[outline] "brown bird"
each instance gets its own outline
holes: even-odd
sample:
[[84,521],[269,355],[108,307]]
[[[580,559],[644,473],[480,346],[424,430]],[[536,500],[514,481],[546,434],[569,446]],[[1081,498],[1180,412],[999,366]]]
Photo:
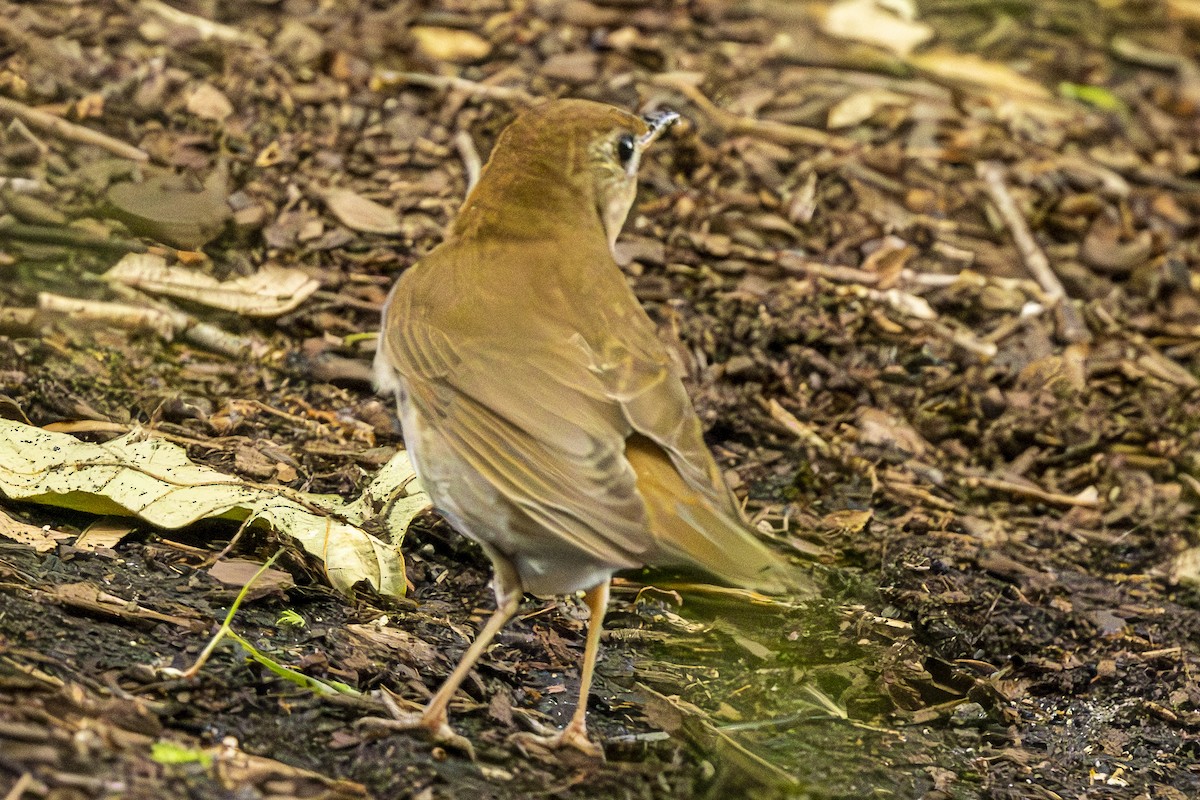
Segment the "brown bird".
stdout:
[[442,516],[480,545],[493,564],[497,609],[423,713],[403,717],[394,727],[425,729],[439,741],[467,746],[448,726],[448,702],[492,639],[517,610],[523,594],[560,595],[584,591],[590,614],[577,708],[567,728],[543,742],[602,755],[586,734],[586,705],[613,572],[643,566],[699,568],[732,585],[778,593],[799,584],[796,572],[751,533],[706,444],[676,365],[614,260],[613,246],[635,198],[638,163],[647,147],[678,117],[671,111],[638,116],[596,102],[560,99],[531,108],[502,132],[486,166],[442,244],[401,276],[386,302],[375,369],[380,390],[395,392],[406,446],[419,477]]

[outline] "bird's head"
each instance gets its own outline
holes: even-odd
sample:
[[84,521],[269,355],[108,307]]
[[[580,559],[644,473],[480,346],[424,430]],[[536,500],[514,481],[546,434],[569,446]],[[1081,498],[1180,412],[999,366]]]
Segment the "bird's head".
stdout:
[[511,214],[542,215],[591,215],[591,222],[600,222],[611,249],[635,200],[637,172],[643,152],[679,117],[674,111],[656,111],[641,117],[608,105],[585,100],[569,99],[546,102],[525,111],[501,134],[477,186],[468,201],[494,207],[501,203]]

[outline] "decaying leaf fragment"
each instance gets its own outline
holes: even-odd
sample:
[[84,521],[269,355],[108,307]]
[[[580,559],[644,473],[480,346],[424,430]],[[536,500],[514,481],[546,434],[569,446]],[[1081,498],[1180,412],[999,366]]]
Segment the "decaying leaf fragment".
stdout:
[[917,21],[914,4],[902,1],[886,3],[875,0],[839,0],[827,11],[822,24],[824,32],[833,37],[866,43],[886,49],[902,57],[907,56],[917,47],[933,38],[935,32],[931,26]]
[[232,213],[226,201],[228,179],[224,169],[214,170],[200,186],[168,170],[144,168],[144,180],[137,183],[118,183],[111,186],[106,193],[108,215],[123,222],[136,233],[182,249],[198,250],[218,236]]
[[[420,488],[405,451],[392,458],[358,499],[346,503],[340,497],[295,492],[283,487],[256,485],[190,461],[182,447],[135,432],[102,444],[82,442],[73,437],[6,420],[0,420],[0,493],[9,498],[102,514],[134,516],[160,528],[177,529],[203,519],[221,518],[266,527],[295,539],[306,551],[323,561],[331,585],[344,592],[363,579],[382,593],[400,596],[406,591],[403,564],[398,545],[412,519],[430,505],[427,495]],[[394,540],[387,543],[364,531],[363,524],[378,518]]]
[[351,229],[360,232],[393,235],[402,232],[402,223],[396,212],[349,189],[336,187],[327,190],[322,194],[325,204],[338,220]]
[[10,516],[0,509],[0,537],[4,537],[32,547],[37,552],[46,552],[55,548],[62,539],[69,538],[68,534],[52,529],[48,526],[40,527],[23,522]]
[[319,288],[319,282],[300,270],[267,264],[254,274],[222,282],[208,275],[180,266],[168,266],[164,258],[151,254],[129,253],[104,274],[104,280],[137,288],[152,294],[161,294],[248,316],[273,317],[292,311]]

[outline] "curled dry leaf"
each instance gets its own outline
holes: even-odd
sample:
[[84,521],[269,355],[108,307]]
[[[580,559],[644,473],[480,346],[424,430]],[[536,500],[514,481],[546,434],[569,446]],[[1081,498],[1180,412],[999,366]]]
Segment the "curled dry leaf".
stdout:
[[323,192],[322,196],[328,208],[340,222],[355,231],[388,235],[394,235],[402,232],[401,220],[396,212],[349,189],[334,187]]
[[132,253],[125,256],[104,275],[105,280],[137,288],[152,294],[163,294],[211,307],[257,317],[273,317],[292,311],[319,288],[320,283],[300,270],[267,264],[254,274],[223,282],[192,269],[167,265],[165,259],[157,255]]

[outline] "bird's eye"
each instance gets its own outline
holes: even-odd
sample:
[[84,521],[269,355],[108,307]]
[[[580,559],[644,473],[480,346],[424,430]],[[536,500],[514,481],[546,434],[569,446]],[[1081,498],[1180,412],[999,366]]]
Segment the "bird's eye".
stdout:
[[622,135],[617,139],[616,146],[616,154],[619,161],[622,165],[627,165],[632,158],[635,152],[635,144],[634,137],[627,133]]

